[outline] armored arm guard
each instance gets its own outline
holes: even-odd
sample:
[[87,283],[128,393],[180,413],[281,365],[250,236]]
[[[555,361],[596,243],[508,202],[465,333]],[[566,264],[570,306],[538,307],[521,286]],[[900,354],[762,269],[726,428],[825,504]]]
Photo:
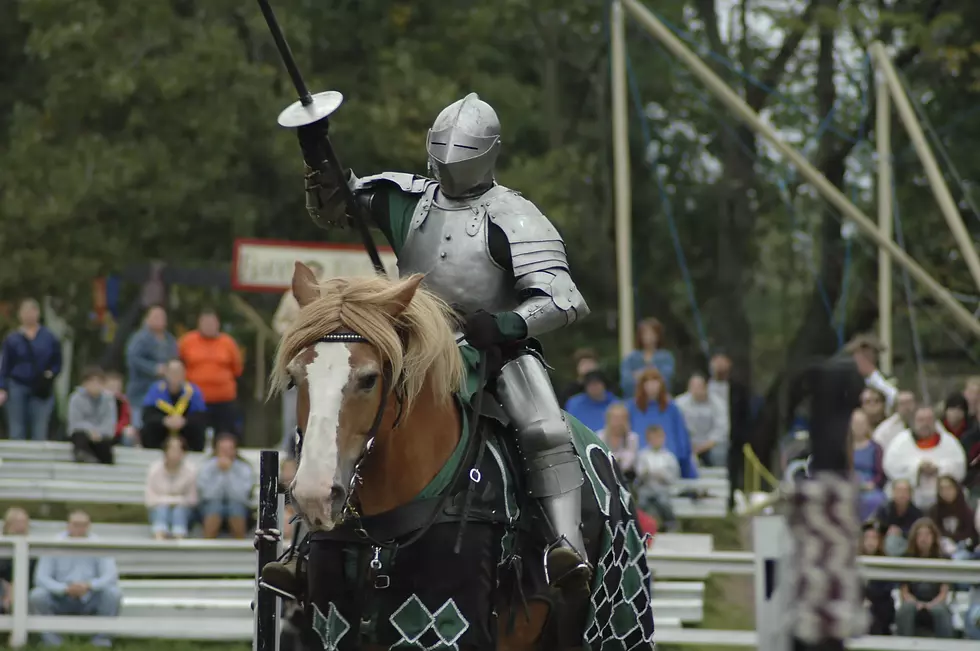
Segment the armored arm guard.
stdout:
[[[404,192],[416,194],[422,192],[429,180],[409,173],[388,172],[359,178],[352,171],[348,170],[347,183],[372,220],[372,226],[383,227],[387,221],[387,205],[384,200],[382,189],[386,186],[395,187]],[[348,226],[350,220],[341,190],[329,177],[306,166],[306,204],[311,217],[315,223],[332,226]]]
[[513,311],[523,319],[527,328],[527,336],[535,336],[561,328],[589,314],[589,307],[570,276],[564,243],[557,230],[535,205],[512,190],[506,190],[489,200],[487,208],[491,221],[503,231],[510,245],[512,267],[517,289],[524,301]]

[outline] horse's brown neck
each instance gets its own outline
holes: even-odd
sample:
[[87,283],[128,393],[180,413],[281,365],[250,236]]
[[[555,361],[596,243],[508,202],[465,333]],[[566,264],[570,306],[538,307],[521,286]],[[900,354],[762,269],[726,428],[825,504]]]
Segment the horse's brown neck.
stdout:
[[362,471],[363,481],[357,492],[363,515],[372,515],[388,511],[411,501],[427,486],[443,467],[455,449],[460,438],[460,418],[454,401],[450,399],[437,400],[431,389],[431,385],[427,380],[410,413],[405,414],[396,429],[390,429],[398,409],[396,404],[389,407],[370,455]]

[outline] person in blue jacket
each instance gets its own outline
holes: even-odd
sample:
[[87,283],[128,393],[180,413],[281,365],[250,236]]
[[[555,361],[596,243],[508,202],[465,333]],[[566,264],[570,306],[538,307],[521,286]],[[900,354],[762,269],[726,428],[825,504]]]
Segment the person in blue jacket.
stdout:
[[663,429],[666,437],[665,446],[677,458],[683,478],[697,478],[698,474],[693,458],[690,437],[681,411],[670,398],[663,377],[658,370],[652,368],[644,371],[638,377],[634,398],[628,401],[627,406],[629,411],[631,427],[634,431],[646,431],[652,426],[658,426]]
[[624,396],[634,395],[636,389],[637,379],[646,369],[653,368],[659,371],[665,384],[665,388],[670,391],[675,373],[675,358],[671,352],[662,348],[664,329],[660,321],[654,318],[650,318],[642,321],[637,325],[636,338],[639,346],[622,360],[620,368],[620,388]]
[[6,405],[8,437],[13,440],[47,440],[54,405],[54,382],[62,368],[62,354],[61,345],[56,336],[40,323],[40,309],[36,300],[26,299],[20,305],[18,312],[20,327],[4,339],[2,347],[2,361],[0,365],[0,406]]
[[619,400],[609,389],[605,378],[601,371],[595,370],[586,373],[583,378],[583,391],[570,397],[565,405],[565,410],[595,432],[603,429],[605,422],[605,415],[609,406]]

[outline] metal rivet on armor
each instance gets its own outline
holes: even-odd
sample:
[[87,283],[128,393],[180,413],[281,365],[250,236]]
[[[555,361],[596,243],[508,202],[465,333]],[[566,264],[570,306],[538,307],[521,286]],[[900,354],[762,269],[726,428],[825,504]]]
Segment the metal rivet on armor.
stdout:
[[448,241],[450,241],[452,238],[451,234],[446,234],[445,236],[445,240]]
[[445,252],[441,252],[440,254],[440,258],[444,259],[447,257],[447,253]]

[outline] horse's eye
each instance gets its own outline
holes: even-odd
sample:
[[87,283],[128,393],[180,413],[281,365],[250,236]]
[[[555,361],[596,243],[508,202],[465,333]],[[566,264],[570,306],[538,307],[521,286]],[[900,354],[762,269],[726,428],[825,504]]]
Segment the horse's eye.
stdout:
[[376,386],[378,378],[378,373],[371,373],[362,376],[358,379],[357,388],[360,391],[367,391],[371,390]]

